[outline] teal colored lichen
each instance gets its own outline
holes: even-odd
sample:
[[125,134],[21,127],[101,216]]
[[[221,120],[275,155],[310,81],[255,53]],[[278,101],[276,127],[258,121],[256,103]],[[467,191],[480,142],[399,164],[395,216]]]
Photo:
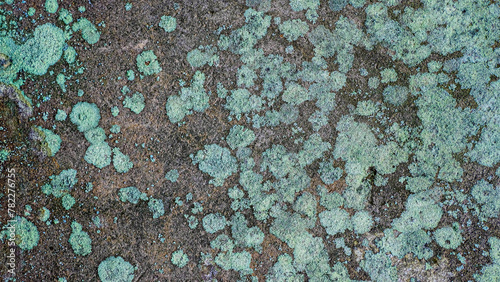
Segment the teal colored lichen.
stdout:
[[41,209],[40,207],[39,213],[39,217],[38,215],[39,220],[43,221],[41,222],[46,222],[50,217],[50,210],[48,208],[44,207],[42,207]]
[[[14,225],[15,233],[15,242],[17,246],[23,250],[30,250],[38,244],[40,236],[37,228],[34,224],[23,217],[16,216],[14,219],[15,221]],[[12,229],[7,228],[6,231],[8,232],[12,232]],[[6,226],[9,227],[9,225]]]
[[198,164],[199,169],[203,172],[208,173],[213,179],[208,182],[216,186],[222,186],[226,178],[227,178],[236,172],[236,158],[232,156],[230,151],[226,148],[221,147],[215,143],[210,145],[205,145],[204,150],[198,151],[196,155],[192,159],[194,165]]
[[69,194],[65,194],[62,198],[62,206],[67,210],[71,209],[71,208],[75,203],[76,201],[74,197],[73,197]]
[[318,193],[321,197],[319,203],[324,207],[329,210],[331,210],[339,207],[343,205],[344,203],[344,198],[337,192],[335,192],[329,193],[327,189],[323,186],[318,186],[317,189]]
[[66,9],[62,8],[59,12],[59,17],[58,19],[63,21],[66,25],[71,24],[69,23],[73,22],[73,17],[71,13]]
[[480,180],[474,185],[472,189],[471,194],[475,200],[479,205],[479,209],[480,213],[479,216],[480,220],[485,221],[489,218],[495,217],[498,218],[500,211],[500,191],[499,187],[495,187],[491,184],[484,180]]
[[381,241],[377,242],[379,247],[383,248],[384,252],[389,252],[398,257],[403,258],[406,254],[411,253],[416,257],[420,259],[430,259],[433,255],[433,250],[428,246],[432,240],[428,233],[421,229],[414,231],[403,232],[396,237],[395,234],[396,234],[392,229],[388,229],[384,231],[385,237]]
[[70,114],[70,119],[78,128],[79,132],[84,132],[90,129],[97,127],[100,119],[101,118],[99,108],[95,104],[91,103],[84,102],[80,102],[74,105],[72,110]]
[[364,6],[366,2],[366,0],[351,0],[349,1],[351,5],[355,8],[360,8]]
[[260,252],[262,249],[261,245],[264,239],[264,234],[259,227],[255,226],[251,227],[248,227],[248,222],[245,218],[241,213],[237,212],[231,219],[231,229],[232,235],[235,240],[236,244],[244,247],[253,248]]
[[69,46],[64,52],[64,57],[67,63],[69,64],[73,64],[75,62],[77,54],[75,49],[73,47]]
[[4,241],[6,236],[9,242],[13,240],[18,247],[27,252],[37,245],[40,239],[40,235],[36,226],[25,218],[19,216],[15,216],[10,222],[3,226],[3,229],[0,233],[0,240]]
[[308,139],[304,142],[302,150],[297,153],[296,157],[298,160],[300,166],[303,167],[311,164],[316,160],[322,157],[324,153],[331,149],[331,146],[329,142],[324,142],[319,134],[315,133],[310,135]]
[[106,137],[105,130],[100,127],[96,127],[85,131],[84,135],[87,140],[88,141],[92,144],[97,144],[105,141]]
[[165,30],[165,32],[171,32],[175,30],[177,25],[177,22],[175,17],[169,16],[163,15],[165,16],[162,16],[160,21],[159,26]]
[[111,112],[112,116],[116,117],[117,115],[118,117],[119,112],[120,112],[118,107],[117,106],[113,106],[111,109]]
[[366,100],[364,101],[359,101],[356,108],[356,114],[363,116],[371,116],[375,114],[378,110],[378,106],[372,101],[370,100]]
[[145,101],[144,97],[141,93],[137,92],[132,95],[132,97],[126,96],[123,102],[124,107],[129,109],[136,114],[138,114],[144,109],[145,105],[144,101]]
[[191,215],[190,216],[184,215],[188,222],[188,225],[190,229],[195,229],[198,225],[198,220],[195,216]]
[[299,11],[306,10],[306,18],[314,23],[318,17],[316,10],[319,6],[321,1],[317,0],[290,0],[289,3],[292,9],[292,10],[297,12]]
[[309,31],[309,27],[307,23],[299,19],[295,19],[293,20],[285,21],[279,25],[279,29],[285,38],[289,41],[294,41],[298,39],[299,37],[304,35]]
[[448,249],[455,249],[462,244],[463,240],[460,230],[458,229],[458,225],[453,227],[452,226],[448,226],[437,229],[434,233],[434,236],[437,243],[442,247]]
[[227,142],[231,149],[243,148],[251,144],[255,139],[255,135],[253,131],[244,127],[240,125],[236,125],[231,128],[231,129],[227,138]]
[[121,128],[120,125],[115,124],[110,128],[110,132],[116,134],[120,133],[121,132]]
[[400,163],[407,161],[408,155],[408,151],[393,142],[388,142],[387,144],[378,146],[377,140],[371,130],[366,124],[357,122],[351,117],[345,115],[337,124],[337,128],[340,132],[337,138],[333,155],[336,158],[341,158],[346,161],[345,170],[347,174],[346,180],[347,184],[353,187],[357,187],[361,186],[362,181],[367,175],[368,168],[373,166],[377,169],[378,173],[386,174],[395,172],[396,166]]
[[277,261],[269,271],[265,277],[270,281],[277,281],[281,282],[292,281],[304,281],[305,279],[304,274],[298,274],[296,269],[293,264],[293,260],[291,256],[287,254],[283,254],[279,256]]
[[354,231],[358,234],[362,234],[366,233],[370,231],[374,224],[373,218],[372,217],[368,211],[358,211],[351,217],[353,228]]
[[27,14],[31,17],[35,15],[36,11],[37,10],[33,7],[30,7],[28,10]]
[[224,216],[217,213],[216,214],[212,213],[210,213],[203,218],[202,223],[205,230],[206,231],[212,234],[225,228],[225,227],[228,223],[225,217]]
[[478,281],[482,282],[495,281],[500,275],[500,239],[496,237],[490,237],[488,241],[490,248],[490,256],[493,263],[489,265],[483,266],[480,274],[475,274],[474,277]]
[[133,166],[133,164],[130,160],[129,156],[126,155],[121,152],[119,148],[113,148],[113,165],[117,172],[120,173],[125,173],[129,171]]
[[118,256],[119,257],[110,256],[101,262],[98,267],[98,275],[102,282],[131,282],[134,278],[134,268],[129,262],[125,261],[122,257]]
[[396,281],[398,276],[396,267],[392,265],[390,258],[388,256],[381,252],[374,254],[370,251],[365,253],[365,259],[359,264],[370,276],[372,280],[377,282]]
[[240,252],[233,252],[219,253],[215,259],[215,261],[222,269],[227,270],[234,270],[239,272],[244,275],[253,273],[252,267],[250,269],[251,258],[251,254],[246,251]]
[[147,196],[145,193],[141,193],[136,187],[124,187],[126,188],[121,188],[118,193],[119,198],[122,202],[126,202],[127,201],[133,204],[136,204],[140,201],[138,200],[142,200],[146,201],[147,200]]
[[127,73],[127,78],[129,81],[133,81],[135,78],[135,74],[133,70],[127,70],[126,75]]
[[111,155],[112,151],[110,146],[105,142],[97,142],[99,143],[91,144],[87,149],[84,158],[87,163],[92,164],[98,168],[101,169],[107,166],[111,163]]
[[68,193],[78,181],[77,176],[77,171],[73,169],[62,170],[58,175],[54,175],[50,177],[51,181],[49,185],[44,189],[44,193],[48,195],[51,194],[57,198],[59,198]]
[[67,117],[67,116],[66,112],[60,109],[58,109],[56,114],[55,116],[55,120],[60,121],[65,121]]
[[439,198],[439,190],[432,190],[430,191],[422,192],[415,194],[409,196],[406,205],[406,210],[402,213],[400,217],[393,220],[393,227],[400,232],[413,232],[422,229],[426,229],[428,230],[437,227],[443,213],[441,207],[436,202]]
[[291,83],[286,86],[286,90],[283,93],[282,99],[286,102],[291,104],[296,105],[300,104],[309,99],[309,93],[305,88],[298,84],[294,83]]
[[258,77],[254,70],[250,68],[246,65],[242,65],[238,70],[237,75],[237,85],[240,86],[250,87],[254,86],[254,82]]
[[199,68],[207,64],[211,66],[218,63],[219,59],[219,57],[217,54],[217,48],[212,46],[199,46],[198,48],[193,50],[189,52],[188,53],[186,58],[189,64],[194,68]]
[[71,225],[72,231],[72,232],[69,239],[69,243],[70,243],[75,254],[78,255],[85,256],[91,253],[92,249],[92,244],[91,246],[92,241],[87,232],[83,231],[82,228],[81,224],[75,221],[73,221]]
[[348,1],[349,0],[329,0],[329,7],[332,11],[336,12],[340,11],[347,5]]
[[146,50],[148,51],[144,51],[137,56],[136,61],[138,70],[145,75],[151,75],[159,73],[162,69],[157,59],[157,57],[152,50]]
[[395,106],[399,106],[403,104],[406,100],[409,93],[409,91],[407,87],[401,86],[393,86],[389,85],[383,90],[384,101],[391,104]]
[[392,68],[388,68],[381,71],[381,82],[384,83],[393,82],[397,81],[397,75],[396,71]]
[[500,162],[500,150],[498,150],[498,144],[500,144],[500,117],[497,115],[489,121],[486,126],[483,130],[480,137],[479,142],[476,143],[473,149],[466,154],[473,160],[484,166],[492,167]]
[[333,162],[329,161],[331,162],[324,162],[320,163],[320,166],[319,171],[321,179],[325,184],[329,185],[340,179],[342,176],[343,172],[342,168],[334,167]]
[[181,121],[186,115],[192,114],[192,110],[199,112],[203,112],[208,108],[209,104],[209,97],[206,92],[204,88],[205,78],[205,74],[199,71],[196,71],[191,81],[190,87],[183,87],[180,92],[176,95],[172,95],[167,99],[166,108],[167,113],[169,120],[173,123],[177,123]]
[[52,131],[48,129],[43,128],[36,126],[38,127],[34,127],[39,134],[41,139],[41,148],[44,153],[48,156],[52,157],[53,156],[59,151],[60,147],[62,141],[59,135],[56,134]]
[[66,83],[66,76],[65,78],[64,74],[61,73],[57,75],[56,80],[57,83],[60,87],[62,92],[66,92],[65,81]]
[[352,229],[352,225],[351,223],[349,214],[344,209],[335,208],[334,209],[322,212],[319,215],[320,222],[323,227],[325,227],[326,233],[332,236],[343,232],[348,229]]
[[98,42],[100,38],[100,33],[92,22],[85,18],[80,18],[72,27],[73,31],[76,32],[81,31],[83,39],[89,44],[94,44]]
[[380,81],[378,77],[370,77],[368,80],[368,84],[369,88],[374,89],[378,88]]
[[58,9],[59,6],[57,0],[46,0],[45,4],[45,8],[48,13],[56,13]]
[[171,182],[177,182],[177,180],[179,176],[178,170],[176,169],[172,169],[174,170],[170,170],[165,176],[165,179],[169,180]]
[[213,249],[218,250],[225,251],[223,252],[231,251],[233,250],[235,246],[234,241],[230,239],[230,237],[225,234],[220,234],[214,240],[210,242],[210,245]]
[[312,218],[316,215],[316,211],[317,203],[316,198],[311,194],[307,192],[306,192],[299,196],[293,205],[293,209],[297,212],[301,213],[307,216]]
[[184,253],[182,249],[180,249],[172,253],[171,262],[175,265],[181,268],[185,266],[189,261],[189,260],[188,256]]
[[[47,24],[37,26],[31,39],[27,40],[25,44],[18,50],[23,54],[22,63],[22,68],[28,72],[37,75],[44,75],[49,67],[55,64],[61,58],[67,37],[61,29],[50,23],[45,23]],[[14,65],[16,59],[14,55]]]
[[164,215],[165,212],[164,207],[163,201],[161,199],[157,199],[151,198],[150,199],[148,202],[148,206],[149,210],[153,213],[153,217],[154,219],[159,218],[159,217]]
[[249,113],[253,111],[259,111],[262,109],[263,101],[259,96],[253,94],[246,89],[242,88],[231,91],[231,95],[226,98],[227,102],[225,106],[231,113],[233,115],[239,120],[242,114]]

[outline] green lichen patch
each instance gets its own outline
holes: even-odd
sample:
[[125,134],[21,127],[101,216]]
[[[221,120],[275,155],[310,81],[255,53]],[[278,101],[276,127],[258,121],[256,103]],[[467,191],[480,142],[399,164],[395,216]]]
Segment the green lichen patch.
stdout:
[[165,30],[165,32],[172,32],[176,29],[177,25],[177,21],[175,17],[169,16],[164,15],[163,17],[162,15],[160,22],[159,21],[159,26]]
[[75,254],[83,256],[90,254],[92,249],[92,244],[91,246],[92,241],[89,236],[88,233],[82,230],[82,227],[78,222],[74,221],[71,223],[72,232],[69,239],[69,243],[70,243]]
[[123,106],[130,109],[130,110],[136,114],[139,114],[144,109],[145,105],[144,100],[145,102],[145,100],[144,96],[140,93],[136,92],[131,97],[127,96],[125,98],[123,102]]
[[144,51],[137,56],[136,61],[138,70],[145,75],[151,75],[159,73],[162,69],[157,59],[157,57],[152,50],[146,50],[148,51]]
[[133,281],[134,277],[134,268],[129,262],[125,261],[122,257],[118,256],[119,257],[110,256],[104,260],[99,264],[98,271],[98,275],[102,282],[129,282]]

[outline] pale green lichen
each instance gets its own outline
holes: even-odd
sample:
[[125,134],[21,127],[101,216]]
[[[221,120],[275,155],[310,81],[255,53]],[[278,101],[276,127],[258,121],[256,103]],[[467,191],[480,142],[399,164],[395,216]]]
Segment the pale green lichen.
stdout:
[[159,73],[162,69],[157,59],[157,57],[153,52],[152,50],[146,50],[148,51],[144,51],[137,56],[136,60],[137,66],[139,71],[145,75],[151,75]]
[[177,169],[172,169],[174,170],[170,170],[165,176],[165,179],[169,180],[171,182],[177,182],[179,175],[179,173]]
[[98,42],[100,38],[100,33],[92,22],[85,18],[80,18],[72,27],[73,31],[76,32],[81,31],[83,39],[89,44],[94,44]]
[[136,114],[138,114],[144,109],[145,105],[144,101],[146,101],[144,97],[141,93],[137,92],[132,95],[132,97],[126,96],[123,102],[123,106],[130,109],[130,110]]
[[69,239],[69,243],[70,243],[75,254],[83,256],[85,256],[91,253],[92,249],[92,244],[91,246],[92,241],[87,232],[83,231],[82,228],[81,224],[75,221],[73,221],[71,225],[72,231],[72,232]]
[[185,266],[189,261],[189,260],[188,256],[184,253],[182,249],[180,249],[172,253],[171,262],[175,265],[181,268]]
[[105,130],[100,127],[96,127],[85,131],[84,135],[87,140],[88,141],[92,144],[97,144],[105,141],[106,137]]
[[163,17],[162,15],[160,22],[159,21],[159,26],[165,30],[165,32],[171,32],[175,30],[177,25],[177,22],[175,17],[169,16],[164,15]]
[[134,277],[134,268],[129,262],[125,261],[122,257],[118,256],[119,257],[110,256],[104,260],[99,264],[98,271],[98,275],[102,282],[129,282],[133,281]]
[[215,233],[225,228],[225,227],[228,223],[226,219],[223,215],[211,213],[204,217],[202,221],[204,229],[209,233]]
[[149,210],[153,213],[153,217],[154,219],[159,218],[159,217],[164,215],[165,212],[164,207],[163,201],[161,199],[157,199],[151,198],[150,199],[148,202],[148,206]]
[[74,205],[76,201],[74,197],[73,197],[69,194],[65,194],[62,198],[62,206],[63,206],[65,210],[69,210]]
[[99,143],[92,144],[88,147],[86,152],[84,158],[87,163],[92,164],[98,168],[101,169],[107,166],[111,163],[111,155],[112,151],[110,146],[105,142],[97,142]]
[[133,204],[137,204],[140,200],[146,201],[148,199],[146,194],[145,193],[141,193],[136,187],[124,187],[126,188],[121,188],[118,193],[119,198],[122,202],[126,202],[127,201]]
[[113,165],[117,172],[120,173],[125,173],[129,171],[133,166],[133,164],[130,160],[129,156],[126,155],[121,152],[119,148],[113,148]]
[[59,6],[57,0],[46,0],[45,4],[45,8],[48,13],[56,13],[58,9]]
[[230,152],[229,149],[221,147],[215,143],[210,145],[206,145],[204,149],[197,152],[197,153],[192,159],[194,165],[198,164],[200,170],[208,174],[214,178],[209,182],[216,186],[222,186],[226,178],[230,176],[235,172],[237,168],[236,163],[236,158],[233,157]]
[[99,108],[95,104],[91,103],[84,102],[80,102],[74,105],[72,110],[70,114],[70,119],[78,128],[79,132],[84,132],[90,129],[97,127],[100,119],[101,118]]
[[192,110],[199,112],[203,112],[208,108],[209,104],[209,97],[204,89],[205,77],[204,72],[196,71],[191,81],[190,87],[183,87],[177,95],[173,95],[167,98],[166,109],[169,120],[173,123],[177,123],[181,121],[187,115],[192,114]]

